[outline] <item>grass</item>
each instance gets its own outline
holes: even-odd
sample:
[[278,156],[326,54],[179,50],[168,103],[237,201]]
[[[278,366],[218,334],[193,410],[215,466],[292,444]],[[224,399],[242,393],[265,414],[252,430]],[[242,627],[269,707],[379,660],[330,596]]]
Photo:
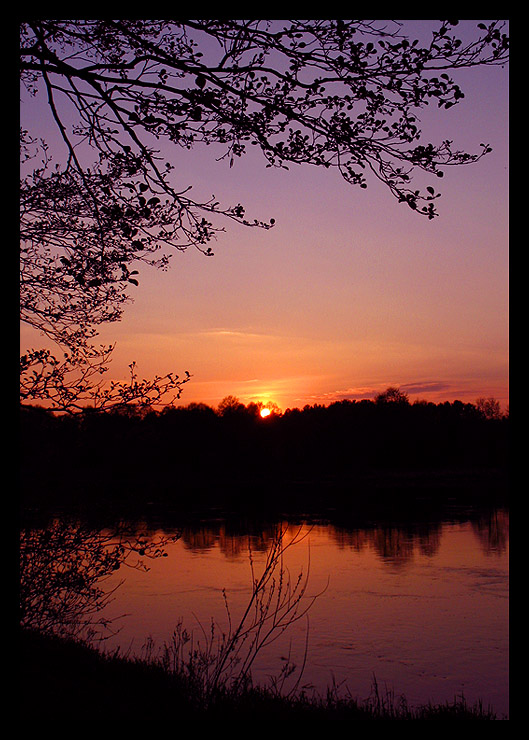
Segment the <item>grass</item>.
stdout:
[[234,719],[253,722],[257,719],[265,719],[380,720],[455,719],[488,720],[501,719],[490,709],[484,709],[480,702],[470,707],[462,696],[452,702],[410,708],[403,697],[397,701],[389,694],[382,695],[375,682],[371,698],[365,701],[341,695],[336,688],[330,688],[325,696],[302,693],[284,697],[272,688],[256,687],[249,681],[231,688],[227,683],[216,687],[214,692],[206,691],[190,672],[182,667],[175,672],[160,660],[131,658],[103,652],[82,641],[48,636],[23,628],[20,641],[21,693],[25,718],[41,722],[84,718],[122,722],[147,720],[155,723],[187,719]]

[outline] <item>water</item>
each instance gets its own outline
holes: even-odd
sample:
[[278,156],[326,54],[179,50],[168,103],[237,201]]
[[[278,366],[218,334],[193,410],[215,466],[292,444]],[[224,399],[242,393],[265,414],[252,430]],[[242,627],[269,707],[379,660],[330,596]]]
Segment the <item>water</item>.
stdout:
[[[343,527],[327,523],[283,525],[286,543],[299,536],[301,540],[285,553],[285,566],[293,583],[301,573],[307,584],[300,606],[309,605],[317,595],[307,614],[260,654],[253,667],[254,680],[265,682],[278,675],[287,657],[299,667],[306,661],[300,685],[310,685],[323,692],[333,682],[362,700],[370,695],[375,677],[380,691],[391,690],[397,698],[403,694],[411,705],[449,701],[462,694],[471,704],[481,698],[485,707],[490,704],[500,716],[508,714],[508,512],[497,511],[481,516],[456,516],[431,524]],[[147,644],[154,650],[169,641],[179,620],[203,642],[213,619],[220,631],[228,629],[227,606],[234,625],[247,604],[252,584],[251,557],[256,575],[261,572],[275,528],[235,528],[222,521],[211,521],[184,529],[177,541],[168,545],[166,557],[148,561],[149,571],[120,568],[106,585],[120,585],[104,614],[120,625],[120,632],[106,643],[108,649],[118,645],[125,653],[142,655]],[[148,537],[173,533],[171,529],[148,530]],[[300,674],[294,674],[284,688],[292,687]]]

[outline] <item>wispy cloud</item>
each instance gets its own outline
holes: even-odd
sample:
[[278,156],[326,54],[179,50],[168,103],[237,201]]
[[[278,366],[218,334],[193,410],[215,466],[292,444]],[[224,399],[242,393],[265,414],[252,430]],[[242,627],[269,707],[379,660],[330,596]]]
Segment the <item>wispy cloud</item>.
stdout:
[[238,329],[220,328],[216,328],[199,332],[199,336],[218,337],[223,338],[269,340],[281,339],[281,337],[263,332],[257,332]]
[[453,385],[443,381],[419,381],[414,383],[406,383],[399,386],[401,390],[411,395],[412,394],[429,393],[445,391],[453,391]]
[[360,387],[353,387],[345,389],[322,393],[311,394],[309,400],[315,403],[322,403],[326,404],[342,400],[359,400],[372,398],[382,389],[378,387],[364,386]]
[[[437,398],[444,395],[453,396],[457,390],[454,385],[448,382],[439,380],[431,381],[418,381],[406,383],[399,383],[389,379],[387,382],[378,382],[371,385],[354,386],[329,392],[313,394],[310,398],[311,403],[319,403],[328,404],[335,401],[348,400],[357,400],[372,399],[380,392],[391,386],[395,386],[400,388],[404,392],[411,396],[418,396],[423,395],[427,397],[432,395]],[[467,395],[466,390],[462,395]]]

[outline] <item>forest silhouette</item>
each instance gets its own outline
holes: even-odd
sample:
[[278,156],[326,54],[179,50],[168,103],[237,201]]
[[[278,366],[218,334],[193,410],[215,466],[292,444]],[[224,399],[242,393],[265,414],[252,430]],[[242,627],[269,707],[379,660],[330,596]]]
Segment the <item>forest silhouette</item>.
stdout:
[[39,406],[22,407],[22,462],[21,476],[23,505],[42,507],[64,504],[112,502],[118,506],[163,503],[184,511],[213,507],[264,511],[267,506],[287,506],[299,513],[306,511],[309,499],[329,506],[341,499],[367,506],[373,489],[397,503],[420,497],[426,488],[454,496],[454,486],[468,493],[474,484],[482,497],[487,490],[506,491],[509,416],[500,414],[493,402],[482,403],[410,401],[396,389],[390,389],[373,400],[343,401],[281,411],[276,408],[264,419],[260,416],[261,403],[245,405],[230,395],[216,409],[200,402],[156,411],[129,407],[105,413],[85,412],[78,415],[57,415]]

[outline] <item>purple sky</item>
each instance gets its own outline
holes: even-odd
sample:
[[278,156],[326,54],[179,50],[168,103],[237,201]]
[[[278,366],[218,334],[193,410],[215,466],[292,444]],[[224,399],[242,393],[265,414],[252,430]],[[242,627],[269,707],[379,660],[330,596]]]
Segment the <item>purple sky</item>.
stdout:
[[[495,396],[505,409],[508,403],[508,69],[493,67],[465,71],[455,77],[466,96],[460,104],[446,111],[434,108],[420,115],[428,140],[454,139],[454,147],[477,153],[480,143],[491,144],[493,151],[477,164],[446,170],[444,179],[432,184],[443,193],[436,205],[440,215],[431,222],[398,203],[381,184],[371,181],[366,191],[346,184],[336,172],[296,166],[287,171],[267,169],[254,147],[230,169],[226,161],[216,162],[209,148],[173,153],[174,176],[183,187],[192,184],[196,198],[214,195],[224,205],[245,204],[249,218],[277,220],[269,232],[226,223],[226,230],[213,245],[214,258],[207,258],[195,250],[175,254],[167,272],[144,269],[120,324],[106,325],[99,335],[101,343],[117,343],[109,377],[127,378],[129,363],[135,360],[140,377],[188,370],[194,377],[185,387],[180,404],[200,401],[215,406],[228,393],[244,401],[273,401],[283,408],[350,398],[369,398],[390,385],[398,385],[414,399],[475,401],[478,396]],[[34,117],[40,103],[30,101],[22,103],[22,119]],[[39,341],[22,328],[22,346],[37,346]],[[432,22],[411,20],[413,37]],[[462,21],[472,29],[477,21]]]

